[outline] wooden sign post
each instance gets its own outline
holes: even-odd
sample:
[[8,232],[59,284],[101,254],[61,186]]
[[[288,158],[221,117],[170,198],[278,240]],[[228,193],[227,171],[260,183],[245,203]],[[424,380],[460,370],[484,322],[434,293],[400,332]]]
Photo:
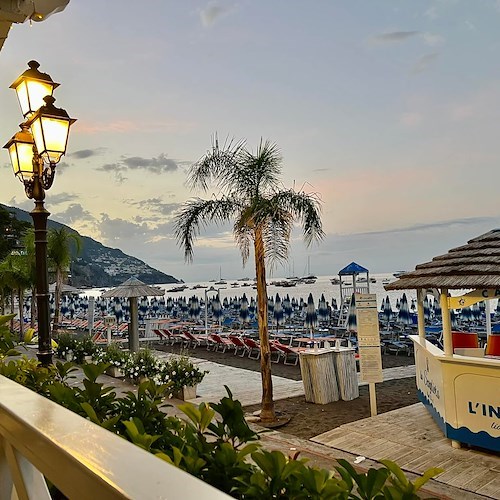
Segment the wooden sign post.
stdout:
[[356,294],[355,298],[356,302],[357,333],[358,339],[361,381],[369,383],[371,417],[377,415],[377,409],[375,383],[383,381],[380,341],[379,326],[377,303],[375,294]]

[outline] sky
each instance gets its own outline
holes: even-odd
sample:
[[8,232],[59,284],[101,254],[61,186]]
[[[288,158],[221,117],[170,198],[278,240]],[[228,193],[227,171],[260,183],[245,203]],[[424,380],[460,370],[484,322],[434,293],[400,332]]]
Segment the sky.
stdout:
[[[492,0],[351,1],[321,0],[232,0],[188,1],[71,0],[66,9],[39,23],[14,25],[0,53],[0,135],[6,144],[22,119],[15,93],[9,86],[33,58],[61,86],[55,90],[56,104],[78,120],[71,130],[67,153],[58,167],[54,186],[47,192],[46,205],[52,217],[109,246],[119,248],[164,272],[187,281],[254,276],[253,260],[244,268],[229,226],[205,228],[196,242],[193,263],[187,265],[173,235],[172,218],[181,205],[192,196],[211,197],[218,193],[191,192],[185,184],[188,168],[210,148],[213,135],[247,141],[247,147],[254,151],[262,137],[278,144],[283,157],[283,186],[302,188],[321,197],[325,239],[307,249],[299,229],[293,234],[289,262],[271,272],[274,277],[311,273],[332,276],[353,260],[375,273],[409,269],[500,225],[499,180],[500,64],[500,2]],[[6,150],[0,153],[0,202],[31,211],[33,204],[12,172]]]

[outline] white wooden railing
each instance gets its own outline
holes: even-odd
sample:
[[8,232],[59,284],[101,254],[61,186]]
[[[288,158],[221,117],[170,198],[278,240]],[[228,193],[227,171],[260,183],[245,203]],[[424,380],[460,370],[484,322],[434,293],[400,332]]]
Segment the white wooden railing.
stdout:
[[230,497],[213,487],[165,462],[125,440],[7,378],[0,376],[0,499],[30,499],[43,500],[50,499],[44,476],[68,497],[72,499],[86,498],[105,499],[123,498],[140,499],[212,499],[216,500]]

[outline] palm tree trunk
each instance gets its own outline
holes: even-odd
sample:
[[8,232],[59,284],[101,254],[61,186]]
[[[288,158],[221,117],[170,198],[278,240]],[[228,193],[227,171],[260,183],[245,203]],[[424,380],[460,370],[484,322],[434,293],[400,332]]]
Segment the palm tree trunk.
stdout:
[[261,357],[260,361],[261,365],[262,391],[261,413],[260,417],[262,421],[269,422],[275,421],[276,417],[274,409],[273,392],[271,372],[271,356],[269,343],[268,326],[268,318],[267,293],[264,245],[261,228],[255,228],[255,234],[254,245],[257,287],[258,318],[259,334]]
[[[14,304],[15,301],[14,296],[15,296],[14,289],[11,289],[10,300],[11,304],[11,314],[13,314],[15,309]],[[14,332],[14,319],[13,317],[10,321],[10,324],[11,332]]]
[[35,326],[35,319],[37,316],[37,311],[36,292],[36,288],[34,285],[32,289],[31,299],[31,303],[30,314],[31,314],[30,319],[30,328],[34,328]]
[[62,272],[57,268],[56,275],[55,297],[54,312],[54,318],[52,331],[55,332],[58,330],[60,317],[60,307],[63,282],[64,277]]
[[23,342],[24,338],[24,298],[23,289],[19,287],[18,292],[19,309],[20,325],[19,336],[20,342]]

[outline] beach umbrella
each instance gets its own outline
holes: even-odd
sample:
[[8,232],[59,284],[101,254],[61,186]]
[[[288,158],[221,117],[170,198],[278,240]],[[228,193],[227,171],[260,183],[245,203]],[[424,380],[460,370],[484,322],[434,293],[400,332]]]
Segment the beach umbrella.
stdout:
[[355,299],[355,295],[353,294],[352,294],[349,306],[348,312],[348,316],[346,326],[347,331],[357,331],[356,305]]
[[130,312],[129,345],[129,350],[135,352],[139,351],[138,320],[138,297],[149,296],[163,296],[165,292],[147,285],[133,276],[117,287],[109,290],[102,294],[102,298],[108,298],[119,297],[128,298],[129,302]]
[[472,317],[474,321],[479,322],[481,317],[481,313],[478,302],[476,303],[471,306]]
[[173,301],[171,297],[168,297],[166,303],[165,307],[167,315],[170,316],[172,312],[173,308]]
[[279,329],[279,325],[283,324],[284,322],[284,315],[282,306],[281,299],[278,293],[277,292],[274,304],[273,314],[273,318],[275,322],[277,327],[277,332]]
[[382,301],[380,309],[380,312],[383,313],[385,308],[385,298],[383,298]]
[[271,314],[273,313],[274,309],[274,301],[273,297],[269,297],[268,300],[268,313]]
[[400,323],[403,327],[403,331],[406,326],[413,324],[409,312],[409,308],[406,295],[404,292],[400,303],[400,307],[398,315],[398,323]]
[[384,303],[384,307],[383,316],[387,323],[387,325],[389,325],[393,312],[389,297],[390,296],[386,296]]
[[254,317],[257,309],[256,304],[254,297],[251,297],[249,307],[249,312],[251,317]]
[[[442,311],[439,300],[435,300],[434,303],[434,317],[437,319],[442,317]],[[456,317],[455,320],[456,322]]]
[[473,320],[472,313],[470,307],[465,307],[461,309],[460,315],[460,319],[462,322],[466,322],[469,323]]
[[426,296],[423,301],[424,316],[425,322],[428,322],[430,319],[430,310],[428,297]]
[[458,329],[457,315],[456,314],[454,309],[451,309],[450,312],[450,316],[451,328],[454,329]]
[[313,330],[316,325],[317,327],[317,315],[314,300],[311,292],[308,297],[308,298],[304,323],[305,327],[310,329],[310,334],[312,340],[313,337]]
[[153,316],[157,318],[158,316],[159,306],[159,302],[157,298],[153,298],[151,302],[152,306]]
[[146,317],[148,310],[148,301],[147,297],[142,297],[142,298],[139,304],[139,317],[142,321]]
[[410,311],[415,313],[416,307],[415,299],[412,299],[410,307]]
[[500,315],[500,298],[497,302],[496,310],[495,311],[497,315]]
[[123,316],[123,312],[121,304],[121,301],[119,297],[115,297],[113,303],[113,313],[116,318],[117,323],[121,322],[121,320]]
[[192,296],[189,301],[189,318],[194,321],[197,321],[200,316],[201,312],[200,303],[199,305],[199,300],[196,296]]
[[212,305],[212,313],[214,318],[218,321],[222,318],[222,309],[218,293],[216,296],[212,298],[211,307]]
[[400,299],[397,299],[396,302],[395,308],[399,311],[400,307]]
[[318,304],[318,320],[321,321],[327,321],[329,318],[329,313],[324,294],[322,294]]
[[335,298],[332,298],[331,305],[333,311],[338,311],[338,307],[337,302]]
[[292,315],[292,308],[290,299],[288,293],[285,298],[282,302],[283,311],[285,320],[290,319]]
[[249,320],[248,300],[245,293],[244,293],[242,297],[240,302],[239,317],[240,320],[243,324],[248,322]]

